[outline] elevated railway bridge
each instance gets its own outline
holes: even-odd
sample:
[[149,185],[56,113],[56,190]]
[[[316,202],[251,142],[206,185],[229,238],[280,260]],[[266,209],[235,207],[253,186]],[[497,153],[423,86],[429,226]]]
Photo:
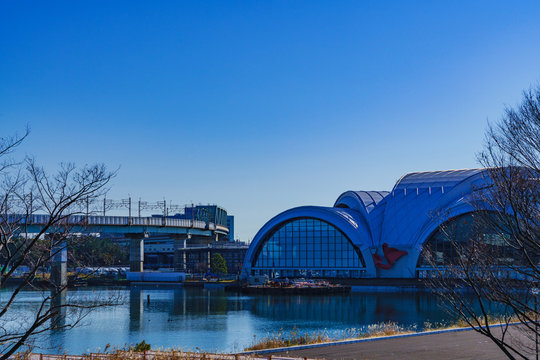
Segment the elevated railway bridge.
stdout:
[[[228,235],[229,229],[225,226],[206,221],[158,216],[147,217],[115,216],[99,216],[73,215],[47,229],[44,233],[49,234],[68,231],[74,234],[122,234],[129,239],[130,272],[142,272],[144,260],[144,239],[151,234],[166,234],[174,240],[175,260],[175,269],[181,271],[180,264],[186,263],[184,259],[178,259],[185,253],[180,250],[187,247],[187,243],[193,238],[202,239],[208,242],[217,241],[219,237]],[[20,224],[20,233],[40,233],[49,222],[50,217],[46,215],[35,214],[30,216],[14,215],[8,215],[10,222]]]

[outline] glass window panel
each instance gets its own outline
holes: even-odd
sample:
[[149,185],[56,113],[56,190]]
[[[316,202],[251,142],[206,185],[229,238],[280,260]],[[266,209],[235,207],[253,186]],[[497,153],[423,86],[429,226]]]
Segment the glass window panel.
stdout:
[[292,257],[287,257],[286,259],[285,266],[288,267],[292,267],[293,265],[293,261]]
[[327,267],[329,267],[334,268],[336,265],[336,261],[335,257],[333,257],[329,256],[328,261]]
[[[305,219],[295,219],[277,229],[263,244],[258,257],[254,262],[254,270],[258,268],[275,268],[275,276],[293,276],[293,274],[308,274],[307,270],[313,270],[313,275],[318,277],[330,274],[362,274],[363,261],[347,238],[337,229],[332,225],[316,219],[309,218]],[[361,268],[354,272],[344,272],[343,268],[352,268]],[[282,268],[290,268],[290,271]],[[322,272],[321,269],[328,269]]]
[[[461,215],[448,221],[436,230],[426,241],[423,247],[423,251],[419,259],[417,266],[422,267],[423,266],[430,267],[433,265],[448,265],[456,262],[458,254],[456,253],[453,243],[466,245],[470,241],[483,241],[486,245],[491,246],[493,250],[496,254],[500,254],[496,262],[501,261],[509,264],[518,260],[514,251],[506,243],[504,238],[510,235],[504,231],[504,221],[502,222],[494,215],[488,212],[478,212]],[[435,264],[430,263],[426,257],[426,251],[432,251],[434,262]]]

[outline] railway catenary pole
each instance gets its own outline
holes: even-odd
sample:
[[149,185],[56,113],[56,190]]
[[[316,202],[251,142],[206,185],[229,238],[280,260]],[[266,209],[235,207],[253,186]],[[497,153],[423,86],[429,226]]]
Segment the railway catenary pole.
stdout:
[[85,220],[87,225],[88,225],[89,211],[89,198],[87,195],[86,202],[86,218]]

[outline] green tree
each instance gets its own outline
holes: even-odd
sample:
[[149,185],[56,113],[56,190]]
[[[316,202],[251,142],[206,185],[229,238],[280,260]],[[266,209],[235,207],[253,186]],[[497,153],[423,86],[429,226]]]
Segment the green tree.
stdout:
[[100,238],[89,236],[68,244],[68,252],[69,256],[68,263],[70,267],[81,266],[115,266],[128,264],[129,260],[129,256],[127,248],[119,245],[106,238]]
[[221,274],[226,274],[227,272],[227,265],[225,260],[221,254],[217,253],[216,253],[212,255],[211,260],[211,271],[212,273]]

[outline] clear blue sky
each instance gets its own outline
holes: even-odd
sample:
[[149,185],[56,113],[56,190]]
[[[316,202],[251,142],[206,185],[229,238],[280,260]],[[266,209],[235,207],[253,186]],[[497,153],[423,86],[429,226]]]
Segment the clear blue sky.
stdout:
[[32,154],[50,169],[60,162],[92,163],[103,162],[112,168],[121,167],[110,193],[111,198],[140,197],[149,200],[170,199],[177,203],[199,202],[220,204],[236,217],[236,231],[242,240],[249,240],[270,217],[290,207],[309,204],[330,206],[344,190],[388,190],[406,172],[477,167],[475,155],[481,148],[487,120],[498,120],[505,106],[518,103],[522,90],[540,81],[540,1],[242,1],[68,1],[64,2],[3,0],[0,4],[0,135],[21,131],[28,123],[33,131],[19,154]]

